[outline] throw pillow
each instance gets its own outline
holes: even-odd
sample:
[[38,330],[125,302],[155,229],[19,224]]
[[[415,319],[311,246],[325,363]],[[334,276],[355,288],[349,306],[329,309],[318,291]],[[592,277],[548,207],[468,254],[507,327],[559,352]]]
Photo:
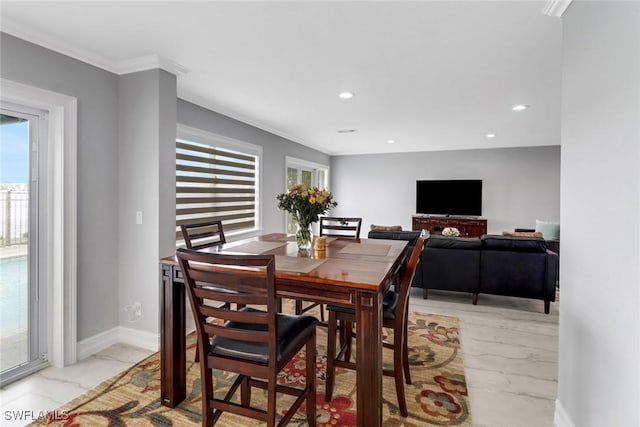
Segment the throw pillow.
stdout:
[[543,233],[537,231],[535,232],[519,232],[515,231],[513,232],[503,232],[504,237],[505,236],[520,237],[530,237],[541,238],[543,237]]
[[379,225],[371,224],[370,226],[370,230],[387,231],[402,231],[402,226],[398,225],[388,226]]
[[536,232],[542,232],[544,239],[549,240],[559,240],[560,236],[560,224],[556,222],[551,222],[536,220],[536,226],[535,228]]

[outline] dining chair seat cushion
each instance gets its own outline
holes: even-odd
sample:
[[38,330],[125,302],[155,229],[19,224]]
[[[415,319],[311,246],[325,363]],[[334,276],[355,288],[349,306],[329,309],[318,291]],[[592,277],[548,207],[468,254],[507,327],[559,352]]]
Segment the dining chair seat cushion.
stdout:
[[[307,340],[308,334],[316,327],[318,320],[312,316],[297,316],[277,314],[277,329],[278,333],[277,342],[277,356],[278,360],[292,348]],[[260,363],[268,363],[269,359],[268,351],[268,347],[266,343],[240,341],[224,337],[216,336],[211,340],[211,353],[216,355],[243,359]],[[240,323],[232,321],[227,321],[224,325],[230,328],[235,328],[255,331],[268,330],[265,324],[256,324]],[[245,307],[239,311],[263,312],[261,310]]]
[[[390,289],[387,293],[383,301],[383,307],[382,309],[384,318],[395,319],[395,312],[399,297],[398,293]],[[350,314],[355,315],[355,311],[353,308],[347,307],[328,305],[327,309],[342,313]]]

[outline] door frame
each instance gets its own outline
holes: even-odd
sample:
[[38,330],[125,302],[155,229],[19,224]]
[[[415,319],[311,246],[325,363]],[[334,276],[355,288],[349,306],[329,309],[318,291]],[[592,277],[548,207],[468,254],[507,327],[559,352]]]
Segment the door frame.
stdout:
[[51,279],[45,284],[48,301],[48,313],[49,319],[47,347],[48,358],[51,365],[61,367],[76,363],[77,359],[77,98],[0,78],[0,92],[4,101],[42,110],[48,113],[48,135],[47,182],[45,206],[41,206],[42,211],[49,212],[44,230],[41,230],[42,245],[41,252],[48,262],[42,275]]

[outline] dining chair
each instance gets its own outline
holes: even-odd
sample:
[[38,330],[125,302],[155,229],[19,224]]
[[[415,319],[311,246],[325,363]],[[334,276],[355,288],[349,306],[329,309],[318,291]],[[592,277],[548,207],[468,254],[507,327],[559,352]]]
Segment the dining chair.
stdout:
[[[418,265],[420,261],[424,241],[421,236],[417,241],[413,250],[401,281],[395,286],[395,290],[389,290],[383,301],[383,327],[393,329],[393,343],[383,342],[383,348],[393,349],[393,369],[383,369],[383,374],[395,378],[396,392],[401,415],[405,418],[408,414],[404,388],[404,382],[411,384],[410,370],[409,366],[407,338],[409,297],[411,285]],[[328,329],[326,381],[325,397],[326,401],[331,401],[335,378],[335,367],[341,367],[355,369],[357,365],[350,361],[353,332],[353,325],[355,321],[355,310],[350,308],[328,305],[327,307],[329,314]],[[336,354],[336,331],[340,334],[342,344]],[[340,331],[338,331],[338,322],[340,322]],[[371,333],[380,333],[375,331]]]
[[207,220],[205,221],[195,222],[181,225],[182,236],[188,249],[201,249],[221,245],[227,242],[224,234],[222,222],[218,220]]
[[[330,217],[320,217],[319,232],[320,236],[331,236],[335,237],[359,239],[362,218]],[[295,314],[302,314],[318,306],[320,311],[321,326],[327,326],[325,319],[325,309],[324,304],[318,303],[310,303],[306,305],[301,300],[296,300],[295,309]]]
[[[316,318],[311,316],[294,316],[279,314],[275,288],[275,255],[234,255],[205,253],[186,249],[178,249],[177,255],[196,322],[200,362],[202,397],[202,426],[213,426],[225,411],[263,421],[268,427],[276,426],[276,392],[298,396],[277,425],[286,425],[305,400],[308,424],[316,426],[316,353]],[[305,350],[306,375],[304,389],[278,384],[278,374],[304,346]],[[213,368],[239,374],[224,397],[214,395]],[[251,387],[255,387],[267,390],[267,409],[251,406]],[[229,303],[224,308],[212,307],[202,303],[206,298]],[[237,403],[231,399],[240,387],[240,398]],[[232,308],[237,303],[244,303],[252,307]]]
[[362,218],[348,217],[320,217],[319,232],[320,236],[331,236],[338,237],[359,239],[362,220]]
[[[226,240],[223,229],[222,222],[218,220],[203,220],[205,221],[194,222],[183,224],[180,227],[185,244],[188,249],[203,249],[218,246],[226,243]],[[199,354],[197,351],[194,357],[194,362],[199,362]],[[207,301],[210,305],[218,302]],[[220,307],[225,304],[221,304]]]

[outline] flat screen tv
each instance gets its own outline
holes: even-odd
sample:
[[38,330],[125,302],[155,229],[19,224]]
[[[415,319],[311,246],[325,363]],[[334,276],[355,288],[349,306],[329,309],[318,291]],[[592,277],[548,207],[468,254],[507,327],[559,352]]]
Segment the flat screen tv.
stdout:
[[478,216],[482,215],[482,180],[418,180],[416,188],[416,213],[421,214],[446,215],[471,216]]

